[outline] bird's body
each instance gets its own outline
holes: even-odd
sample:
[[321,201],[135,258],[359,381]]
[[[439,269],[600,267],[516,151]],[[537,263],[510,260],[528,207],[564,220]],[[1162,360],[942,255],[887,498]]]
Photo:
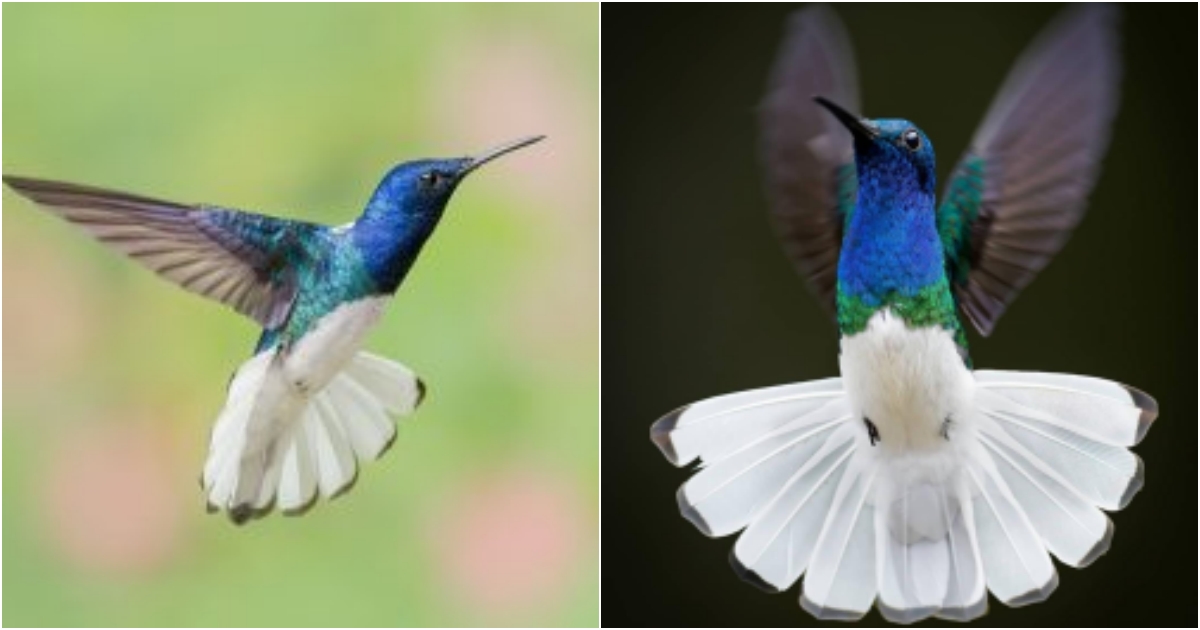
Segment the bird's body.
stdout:
[[298,272],[301,288],[297,293],[291,316],[280,326],[265,329],[258,345],[258,350],[304,337],[322,320],[344,304],[356,302],[375,296],[392,294],[372,280],[366,269],[362,255],[352,244],[349,231],[338,234],[332,230],[324,229],[312,236],[312,256],[307,258]]
[[1012,606],[1046,599],[1059,580],[1048,554],[1071,566],[1085,567],[1108,549],[1114,528],[1102,511],[1122,509],[1142,485],[1142,462],[1127,449],[1141,440],[1158,410],[1152,398],[1135,389],[1095,377],[973,369],[961,312],[986,336],[1011,300],[1059,249],[1082,214],[1116,107],[1117,58],[1112,8],[1088,7],[1072,11],[1044,34],[1017,64],[937,204],[932,143],[908,120],[859,118],[840,105],[859,106],[853,58],[841,25],[826,7],[812,7],[795,15],[762,111],[763,152],[774,220],[789,255],[838,322],[841,377],[719,396],[684,407],[654,423],[650,437],[677,466],[699,458],[704,465],[677,493],[681,512],[710,537],[742,532],[729,558],[740,577],[771,592],[783,591],[804,576],[801,606],[819,618],[857,620],[876,603],[886,619],[906,624],[931,616],[967,621],[985,613],[988,592]]
[[264,514],[277,505],[285,513],[302,513],[320,496],[331,498],[347,490],[356,478],[359,464],[380,457],[395,437],[396,427],[391,417],[409,415],[420,402],[425,388],[410,369],[361,350],[364,336],[377,322],[438,223],[453,192],[464,176],[493,158],[535,142],[539,137],[512,142],[477,157],[407,162],[387,173],[357,220],[337,228],[205,205],[187,205],[73,184],[5,176],[9,186],[182,287],[228,305],[261,323],[263,330],[252,356],[233,374],[225,407],[212,430],[210,451],[201,480],[210,509],[227,511],[235,523]]
[[942,429],[949,433],[948,419],[957,432],[962,424],[963,410],[968,408],[973,381],[951,333],[938,326],[913,327],[886,306],[871,317],[862,331],[843,338],[839,363],[845,389],[850,400],[856,402],[852,410],[857,416],[870,419],[881,437],[876,445],[883,452],[934,451],[947,445]]

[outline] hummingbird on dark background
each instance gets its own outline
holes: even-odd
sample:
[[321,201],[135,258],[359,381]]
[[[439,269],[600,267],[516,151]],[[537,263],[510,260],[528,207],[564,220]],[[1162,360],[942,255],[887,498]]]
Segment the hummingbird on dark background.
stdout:
[[494,159],[543,139],[538,136],[512,141],[473,157],[411,161],[394,167],[382,179],[357,221],[338,227],[272,217],[217,206],[183,204],[82,185],[5,175],[9,187],[183,288],[225,304],[258,322],[264,328],[252,357],[239,367],[229,383],[227,401],[213,429],[201,480],[210,511],[226,511],[235,524],[267,513],[276,506],[286,514],[304,513],[318,497],[333,498],[352,487],[360,464],[379,458],[396,438],[394,418],[412,413],[423,398],[424,384],[406,366],[359,349],[366,332],[376,323],[438,223],[454,191],[467,175]]
[[1010,303],[1059,250],[1084,213],[1117,110],[1120,67],[1115,7],[1072,7],[1033,42],[1012,70],[936,202],[934,145],[908,120],[861,118],[855,63],[845,30],[831,9],[817,5],[793,16],[760,111],[761,148],[773,221],[789,256],[839,326],[841,377],[719,396],[681,408],[654,423],[650,436],[672,463],[681,466],[699,458],[704,466],[677,492],[681,513],[709,537],[741,533],[729,557],[740,577],[772,593],[788,589],[804,575],[801,607],[821,619],[858,620],[876,603],[887,620],[907,624],[932,616],[964,621],[986,613],[988,591],[1007,605],[1020,606],[1048,598],[1059,581],[1050,554],[1071,567],[1085,567],[1109,549],[1114,526],[1102,510],[1122,510],[1143,484],[1142,461],[1128,449],[1141,441],[1158,412],[1155,400],[1137,389],[1099,378],[1051,373],[975,370],[970,359],[962,316],[986,337]]

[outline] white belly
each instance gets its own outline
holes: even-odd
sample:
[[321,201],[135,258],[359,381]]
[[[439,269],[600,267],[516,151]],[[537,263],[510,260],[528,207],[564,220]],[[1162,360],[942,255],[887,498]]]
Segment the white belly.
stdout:
[[283,359],[283,372],[292,386],[307,394],[315,393],[329,383],[342,369],[361,347],[364,336],[379,318],[390,297],[381,296],[363,299],[342,305],[318,321],[312,329],[291,347]]
[[853,412],[870,420],[878,429],[880,450],[894,454],[943,448],[948,440],[942,435],[944,421],[949,418],[951,436],[963,421],[969,421],[969,412],[974,386],[973,377],[964,364],[950,332],[939,327],[912,329],[885,308],[872,317],[863,332],[842,339],[840,365],[844,383]]

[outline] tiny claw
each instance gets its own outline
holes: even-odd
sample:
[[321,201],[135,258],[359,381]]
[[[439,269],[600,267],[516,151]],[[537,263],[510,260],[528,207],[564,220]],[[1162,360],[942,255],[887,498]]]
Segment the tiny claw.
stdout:
[[877,428],[868,418],[864,417],[863,419],[865,424],[866,425],[871,446],[875,446],[877,442],[881,441]]

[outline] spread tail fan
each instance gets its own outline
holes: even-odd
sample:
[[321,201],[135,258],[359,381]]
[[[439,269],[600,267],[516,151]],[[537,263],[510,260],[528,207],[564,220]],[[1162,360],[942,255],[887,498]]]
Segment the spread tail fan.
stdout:
[[348,490],[356,479],[359,464],[379,458],[393,442],[397,429],[391,417],[411,414],[423,396],[423,385],[411,371],[397,363],[360,351],[328,385],[315,393],[300,391],[287,382],[279,353],[271,349],[252,358],[240,367],[230,384],[228,400],[214,428],[202,480],[210,509],[225,509],[236,523],[264,514],[276,506],[286,514],[304,513],[319,497],[331,499]]
[[1154,400],[1140,391],[1097,378],[1057,374],[978,371],[973,407],[955,420],[957,428],[943,448],[897,455],[872,446],[861,418],[854,415],[839,378],[750,391],[714,398],[681,409],[654,423],[650,436],[672,463],[681,466],[699,458],[702,466],[677,492],[681,513],[705,534],[714,537],[741,532],[729,559],[744,580],[772,593],[787,589],[804,577],[801,605],[819,619],[860,619],[875,602],[886,619],[907,624],[932,616],[963,621],[985,614],[988,591],[1010,607],[1042,601],[1057,587],[1057,576],[1050,554],[1071,567],[1086,567],[1108,549],[1114,527],[1102,510],[1121,510],[1142,485],[1142,462],[1127,449],[1140,441],[1158,412]]

